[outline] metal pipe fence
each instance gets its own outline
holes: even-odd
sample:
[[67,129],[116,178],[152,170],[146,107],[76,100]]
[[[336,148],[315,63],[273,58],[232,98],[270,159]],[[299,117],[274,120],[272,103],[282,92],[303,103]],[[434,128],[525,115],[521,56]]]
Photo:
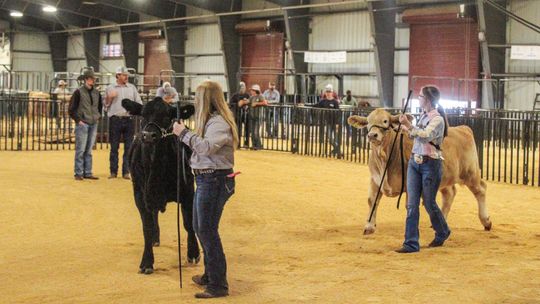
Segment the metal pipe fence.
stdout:
[[[248,110],[240,109],[234,113],[241,138],[240,147],[245,149],[278,151],[316,157],[341,159],[357,163],[367,164],[369,158],[370,147],[367,137],[367,131],[353,128],[347,124],[347,118],[352,115],[367,116],[374,108],[363,108],[332,110],[290,105],[272,105]],[[529,111],[488,110],[474,109],[448,109],[449,121],[452,126],[467,125],[472,128],[476,142],[482,176],[486,180],[508,183],[540,186],[540,113]],[[60,100],[30,99],[26,96],[0,96],[0,150],[19,151],[73,150],[75,146],[74,123],[68,116],[68,103]],[[105,114],[99,122],[96,149],[108,149],[108,119]],[[136,130],[140,130],[141,120],[136,118]],[[400,109],[386,109],[392,113],[398,113]],[[193,126],[193,122],[188,120],[187,124]]]

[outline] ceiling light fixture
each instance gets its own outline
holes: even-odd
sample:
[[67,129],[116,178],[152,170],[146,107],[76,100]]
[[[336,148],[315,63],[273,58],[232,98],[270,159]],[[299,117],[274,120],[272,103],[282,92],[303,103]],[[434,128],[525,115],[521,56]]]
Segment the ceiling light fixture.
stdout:
[[57,8],[53,6],[47,5],[48,6],[43,6],[42,10],[45,12],[49,13],[53,13],[57,11]]
[[23,17],[23,13],[18,11],[11,11],[10,14],[10,16],[20,18],[18,17]]

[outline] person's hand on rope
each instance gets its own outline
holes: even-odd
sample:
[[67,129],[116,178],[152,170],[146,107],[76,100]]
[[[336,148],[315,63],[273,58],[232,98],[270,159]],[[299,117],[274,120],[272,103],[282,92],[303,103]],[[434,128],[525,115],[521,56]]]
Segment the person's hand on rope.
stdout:
[[411,123],[408,119],[407,115],[401,114],[399,118],[399,122],[403,125],[401,126],[405,127],[406,129],[410,129],[411,125]]
[[173,133],[178,136],[186,129],[186,127],[181,120],[180,121],[176,121],[173,126]]

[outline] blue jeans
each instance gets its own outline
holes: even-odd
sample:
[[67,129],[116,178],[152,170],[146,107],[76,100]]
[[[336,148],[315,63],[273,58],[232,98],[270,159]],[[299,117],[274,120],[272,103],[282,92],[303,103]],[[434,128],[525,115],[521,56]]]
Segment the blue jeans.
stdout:
[[432,226],[435,231],[435,240],[439,241],[443,241],[447,239],[450,233],[447,223],[435,200],[436,196],[442,177],[442,160],[430,159],[421,164],[417,164],[411,156],[408,164],[407,179],[407,191],[408,195],[405,240],[402,247],[411,251],[420,251],[419,238],[419,207],[421,195],[423,196],[424,206],[430,217]]
[[83,125],[77,124],[75,128],[75,163],[74,170],[75,176],[92,176],[92,149],[94,145],[96,140],[97,130],[97,124],[85,124]]
[[133,140],[134,130],[134,121],[132,117],[124,117],[112,116],[109,120],[109,131],[110,151],[110,155],[109,159],[110,163],[110,173],[116,175],[118,172],[118,155],[119,157],[118,151],[120,144],[121,137],[123,138],[124,146],[124,150],[122,164],[122,175],[129,174],[129,167],[128,152],[130,148],[131,144]]
[[226,277],[226,260],[218,230],[221,216],[226,202],[234,193],[235,187],[235,179],[225,176],[233,171],[221,171],[210,174],[204,174],[196,176],[196,184],[197,186],[194,199],[193,218],[193,225],[196,233],[203,248],[205,271],[203,276],[208,279],[207,289],[211,291],[217,291],[228,290],[228,285]]

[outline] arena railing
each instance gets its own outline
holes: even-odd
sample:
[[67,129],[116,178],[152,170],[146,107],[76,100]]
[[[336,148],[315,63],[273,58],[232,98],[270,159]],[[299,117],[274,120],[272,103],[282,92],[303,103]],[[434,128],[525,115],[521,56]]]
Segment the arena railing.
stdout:
[[[240,149],[260,149],[287,152],[301,155],[339,159],[365,164],[369,161],[370,148],[366,130],[360,130],[350,127],[347,123],[348,116],[359,115],[367,116],[375,108],[351,108],[336,110],[319,109],[307,106],[277,105],[246,110],[242,109],[234,112],[240,136]],[[483,179],[508,183],[540,186],[539,150],[540,136],[540,118],[538,112],[522,111],[468,109],[448,109],[449,121],[452,126],[467,125],[472,128],[476,142]],[[0,150],[21,151],[74,150],[75,132],[75,124],[68,116],[68,103],[64,101],[45,99],[33,99],[24,94],[0,95]],[[108,118],[105,114],[99,121],[96,149],[108,149]],[[254,145],[253,134],[257,130],[261,143],[260,148]],[[136,118],[136,129],[141,130],[141,120]],[[399,113],[400,109],[387,109],[392,113]],[[193,121],[188,119],[187,124],[193,128]],[[191,102],[187,96],[183,102]]]

